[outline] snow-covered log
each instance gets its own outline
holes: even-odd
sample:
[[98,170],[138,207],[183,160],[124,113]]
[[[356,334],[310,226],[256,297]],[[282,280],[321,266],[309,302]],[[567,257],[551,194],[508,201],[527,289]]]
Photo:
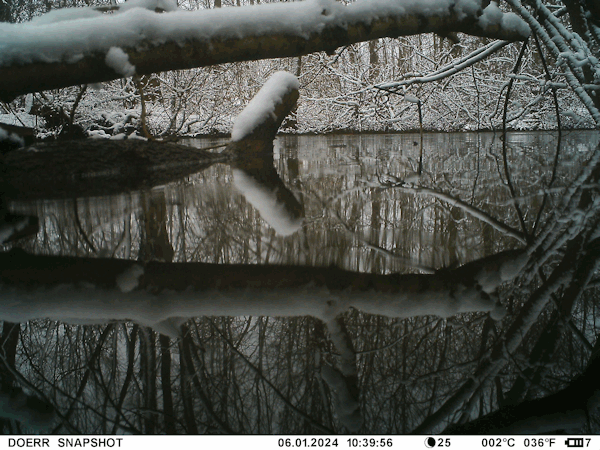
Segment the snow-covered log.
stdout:
[[235,142],[245,139],[267,139],[272,140],[283,120],[289,113],[295,104],[299,96],[298,90],[300,86],[299,80],[289,72],[281,71],[273,74],[235,120],[231,132],[231,139]]
[[351,272],[331,267],[280,266],[150,262],[145,265],[131,261],[111,259],[29,255],[21,249],[0,254],[0,296],[3,300],[0,310],[0,320],[19,322],[40,318],[83,324],[104,323],[114,320],[132,320],[166,334],[177,335],[179,324],[191,317],[204,316],[312,316],[328,322],[351,308],[374,314],[396,317],[431,315],[446,317],[463,312],[490,312],[495,319],[502,317],[503,309],[489,296],[501,283],[511,280],[519,272],[528,255],[522,251],[505,252],[431,275],[405,274],[381,275]]
[[231,162],[234,184],[237,189],[259,212],[262,218],[274,228],[277,233],[284,236],[293,234],[302,226],[304,214],[303,206],[283,182],[274,167],[273,154],[273,140],[280,125],[293,108],[299,96],[299,80],[289,72],[277,72],[271,76],[251,101],[235,120],[232,130],[232,141],[227,147],[224,153],[232,155]]
[[[294,197],[284,186],[273,167],[273,140],[278,129],[295,104],[299,95],[297,78],[286,72],[279,72],[274,74],[237,118],[232,129],[232,141],[222,153],[212,153],[205,150],[174,143],[133,139],[121,140],[89,139],[85,140],[45,142],[28,147],[23,151],[10,151],[4,157],[1,165],[7,196],[13,200],[22,200],[44,198],[68,198],[107,195],[159,186],[201,171],[218,162],[235,164],[234,168],[247,174],[252,173],[249,179],[238,172],[236,178],[236,184],[256,208],[266,207],[265,214],[275,217],[274,212],[281,210],[281,205],[293,205]],[[300,226],[298,209],[296,205],[283,210],[296,211],[290,219],[283,219],[282,226],[293,232]],[[11,234],[14,227],[25,226],[16,224],[10,228],[0,228],[0,237]],[[0,216],[0,224],[5,222]]]
[[[322,51],[332,52],[338,47],[383,37],[394,37],[433,32],[443,35],[456,32],[512,41],[525,39],[530,29],[518,16],[482,7],[482,0],[360,0],[345,6],[333,0],[308,0],[304,1],[196,11],[168,11],[159,14],[144,7],[134,7],[108,14],[84,8],[74,8],[26,23],[14,24],[0,23],[0,99],[5,101],[26,93],[75,85],[112,80],[135,73],[141,75],[168,70],[198,67],[230,62],[296,56]],[[135,6],[144,6],[145,2],[136,2]]]

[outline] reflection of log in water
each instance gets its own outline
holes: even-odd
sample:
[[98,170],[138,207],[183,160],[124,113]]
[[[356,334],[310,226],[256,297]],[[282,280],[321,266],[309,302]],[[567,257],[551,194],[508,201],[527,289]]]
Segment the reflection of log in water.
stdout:
[[321,376],[332,391],[333,405],[339,420],[347,429],[353,432],[358,432],[363,422],[359,399],[360,393],[358,373],[355,350],[345,325],[343,317],[338,317],[326,323],[332,341],[340,354],[340,363],[339,370],[325,363],[321,369]]
[[243,194],[247,201],[259,211],[264,220],[270,224],[279,235],[289,235],[294,233],[302,226],[304,214],[303,206],[285,185],[274,167],[272,140],[246,140],[239,142],[234,142],[228,146],[227,152],[236,156],[231,163],[233,171],[234,183],[239,192]]
[[349,272],[341,269],[297,266],[217,265],[198,263],[171,263],[151,262],[145,265],[123,260],[30,255],[18,249],[0,255],[0,292],[7,301],[0,310],[2,320],[20,322],[37,318],[47,318],[76,323],[101,323],[112,320],[130,319],[169,334],[178,334],[178,326],[189,318],[197,316],[312,316],[328,321],[351,308],[370,313],[396,317],[423,315],[449,316],[460,312],[491,311],[496,318],[502,315],[490,295],[502,282],[511,280],[520,270],[527,256],[521,251],[506,252],[466,264],[456,269],[444,271],[431,275],[406,274],[380,275]]
[[[528,250],[534,256],[524,269],[521,290],[528,294],[518,313],[513,317],[509,326],[503,328],[487,359],[483,359],[471,377],[464,382],[435,412],[429,415],[413,432],[423,434],[429,434],[441,431],[458,409],[474,398],[486,383],[495,378],[509,362],[509,356],[519,351],[524,341],[530,338],[530,333],[549,304],[553,304],[564,317],[571,316],[574,306],[581,298],[585,289],[600,265],[600,241],[597,237],[598,224],[600,220],[600,199],[591,193],[588,186],[595,186],[600,178],[600,147],[597,147],[590,159],[579,175],[565,191],[560,207],[556,211],[556,220],[549,221]],[[562,404],[571,409],[571,413],[559,418],[557,408],[551,408],[545,401],[535,402],[526,401],[522,409],[513,407],[518,400],[525,400],[526,389],[516,398],[510,398],[511,404],[496,416],[484,417],[464,433],[471,433],[479,426],[484,432],[495,433],[551,432],[560,429],[567,429],[581,425],[586,415],[582,405],[589,400],[587,408],[598,404],[596,383],[591,390],[577,385],[559,392],[554,399],[563,401],[574,394],[582,395],[586,401],[575,400]],[[554,354],[554,339],[548,339],[548,334],[542,332],[535,347],[544,346],[550,341],[545,351]],[[543,273],[542,266],[549,260],[558,256],[560,260],[547,275]],[[523,373],[526,377],[530,368],[537,364],[533,354],[525,364],[530,364]],[[589,367],[596,368],[597,363],[592,356]],[[590,380],[589,376],[583,375],[579,381]],[[539,285],[534,284],[538,275],[541,280]],[[452,432],[462,432],[457,426]],[[538,341],[545,337],[546,343]]]

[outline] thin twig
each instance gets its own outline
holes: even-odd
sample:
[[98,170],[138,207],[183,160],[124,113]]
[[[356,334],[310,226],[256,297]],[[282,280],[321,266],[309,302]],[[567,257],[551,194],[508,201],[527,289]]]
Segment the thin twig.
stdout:
[[[540,59],[545,72],[545,77],[548,83],[552,81],[552,77],[550,73],[547,65],[546,60],[544,55],[536,33],[532,32],[533,36],[536,47],[540,56]],[[559,140],[562,133],[562,129],[560,115],[560,110],[555,86],[552,86],[551,89],[555,108],[557,127],[559,135]]]
[[137,74],[132,77],[137,89],[140,96],[141,110],[141,120],[142,130],[145,137],[150,140],[155,140],[154,136],[148,131],[146,124],[146,109],[143,88],[140,78]]
[[83,85],[82,85],[71,110],[69,118],[69,134],[72,139],[74,134],[74,128],[73,126],[74,122],[74,118],[75,112],[88,86],[89,85],[85,84]]
[[[506,133],[507,117],[508,106],[510,95],[515,78],[511,77],[508,83],[507,92],[506,94],[504,107],[503,116],[502,130],[504,135]],[[522,61],[525,51],[527,47],[528,39],[522,44],[517,60],[513,69],[513,74],[517,74],[521,66]]]
[[212,326],[217,332],[223,340],[248,366],[252,370],[263,380],[284,403],[295,412],[317,429],[328,434],[333,434],[333,431],[321,424],[314,421],[314,419],[291,403],[280,391],[277,387],[270,382],[258,368],[247,359],[245,355],[240,352],[233,344],[214,323],[211,318],[210,322]]

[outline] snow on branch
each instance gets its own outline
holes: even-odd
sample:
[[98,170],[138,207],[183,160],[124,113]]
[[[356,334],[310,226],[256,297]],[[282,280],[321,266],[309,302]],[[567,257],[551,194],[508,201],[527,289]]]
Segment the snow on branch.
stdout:
[[257,130],[264,124],[272,122],[277,122],[277,129],[281,123],[283,116],[280,121],[275,111],[279,105],[285,105],[287,96],[294,92],[296,93],[293,104],[297,98],[297,92],[300,86],[297,78],[293,75],[283,70],[272,75],[241,113],[237,117],[232,127],[231,136],[232,141],[239,141],[248,137]]
[[417,76],[404,80],[396,82],[391,82],[378,85],[378,87],[385,89],[398,89],[409,86],[413,84],[419,84],[432,82],[440,80],[455,74],[485,59],[510,43],[509,41],[494,41],[486,45],[475,50],[469,54],[440,68],[429,74],[421,76]]
[[578,97],[593,118],[596,124],[600,124],[600,102],[595,101],[596,96],[595,92],[590,93],[585,86],[591,84],[596,84],[597,75],[600,71],[600,62],[586,42],[578,35],[567,30],[556,17],[550,12],[546,6],[539,1],[535,3],[537,12],[543,20],[543,24],[518,0],[507,0],[512,7],[529,25],[553,56],[564,71],[565,78],[569,86]]
[[[530,293],[517,315],[511,318],[510,324],[505,324],[486,360],[477,368],[476,372],[457,389],[434,413],[429,415],[412,433],[419,434],[430,434],[441,431],[451,416],[468,401],[476,390],[488,381],[493,380],[506,365],[509,355],[514,354],[534,327],[539,316],[549,304],[565,306],[568,302],[572,306],[583,293],[588,283],[600,265],[597,256],[600,249],[600,241],[595,236],[597,213],[600,201],[576,194],[584,184],[590,185],[598,182],[600,162],[600,147],[598,147],[580,174],[564,194],[561,216],[571,218],[565,225],[562,220],[549,220],[546,232],[541,233],[526,251],[532,256],[531,261],[521,265],[520,283],[532,283],[534,273],[539,273],[539,267],[549,258],[560,254],[562,259],[546,278],[543,283]],[[523,429],[512,429],[510,433],[523,433]],[[547,241],[558,241],[561,245],[549,245]],[[577,216],[575,209],[586,213]],[[556,236],[554,231],[559,232],[560,236]],[[509,291],[505,296],[510,297]],[[571,206],[573,213],[569,213]]]
[[274,265],[240,265],[193,263],[171,263],[151,262],[144,265],[131,261],[109,259],[29,255],[20,249],[0,254],[0,294],[6,301],[0,308],[0,320],[15,322],[44,318],[79,324],[96,324],[116,320],[132,320],[168,335],[178,335],[178,323],[197,316],[244,316],[248,315],[282,317],[309,315],[327,322],[352,308],[368,313],[396,317],[431,315],[446,317],[463,312],[489,312],[494,319],[502,318],[502,309],[490,295],[499,285],[512,279],[519,273],[527,257],[523,251],[505,252],[431,275],[406,274],[379,275],[351,272],[335,268]]
[[[312,0],[195,11],[172,10],[168,2],[140,0],[124,10],[109,14],[86,8],[72,8],[64,12],[56,11],[28,23],[0,24],[0,99],[9,100],[24,93],[79,84],[106,81],[122,77],[123,73],[106,64],[106,56],[111,48],[119,48],[128,55],[128,63],[141,75],[168,70],[193,68],[228,62],[303,55],[319,51],[332,51],[341,46],[382,37],[394,37],[434,32],[444,35],[456,32],[512,41],[524,39],[529,33],[529,27],[516,15],[482,7],[482,0],[363,0],[344,6],[334,0]],[[166,12],[157,15],[156,8]]]

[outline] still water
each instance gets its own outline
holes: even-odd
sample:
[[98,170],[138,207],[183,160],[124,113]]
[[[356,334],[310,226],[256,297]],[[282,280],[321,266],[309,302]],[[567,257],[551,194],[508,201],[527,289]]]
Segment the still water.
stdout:
[[[6,202],[12,215],[37,218],[38,230],[1,248],[1,294],[7,301],[0,311],[3,327],[0,375],[5,433],[251,433],[308,434],[357,432],[387,434],[454,432],[599,432],[598,415],[585,416],[581,408],[558,423],[538,419],[556,412],[534,399],[553,396],[591,398],[595,383],[585,376],[594,366],[589,354],[598,346],[597,225],[600,215],[597,193],[599,132],[571,132],[560,136],[550,133],[511,133],[505,141],[490,133],[368,135],[278,136],[271,152],[243,156],[224,163],[214,163],[176,179],[157,175],[172,171],[173,160],[154,166],[152,179],[136,187],[115,181],[107,191],[69,188],[25,180]],[[85,181],[112,177],[121,169],[102,167],[80,175]],[[185,144],[199,148],[214,147],[225,140],[191,139]],[[501,424],[489,414],[499,410],[507,419]]]

